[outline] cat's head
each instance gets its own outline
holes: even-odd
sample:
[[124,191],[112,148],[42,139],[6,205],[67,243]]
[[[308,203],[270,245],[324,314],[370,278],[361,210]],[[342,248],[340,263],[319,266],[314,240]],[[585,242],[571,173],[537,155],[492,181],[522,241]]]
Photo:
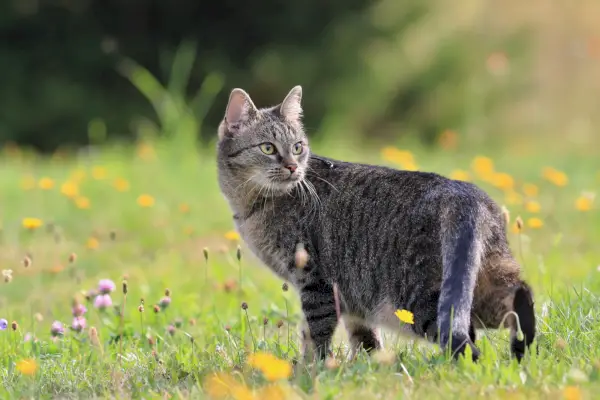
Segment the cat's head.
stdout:
[[218,161],[220,175],[229,181],[228,186],[234,185],[245,190],[264,189],[263,192],[272,194],[287,193],[304,179],[306,172],[309,156],[308,140],[304,132],[301,120],[302,112],[301,104],[302,90],[301,86],[295,86],[279,105],[259,110],[246,92],[241,89],[235,89],[231,92],[224,118],[219,127]]

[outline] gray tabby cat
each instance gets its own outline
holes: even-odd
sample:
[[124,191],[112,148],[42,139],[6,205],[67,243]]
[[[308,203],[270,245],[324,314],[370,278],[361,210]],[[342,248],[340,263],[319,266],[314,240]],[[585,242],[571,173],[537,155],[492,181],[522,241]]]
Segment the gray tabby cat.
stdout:
[[[438,343],[456,356],[470,346],[475,360],[480,354],[475,345],[475,328],[500,328],[500,323],[511,329],[511,351],[520,361],[535,335],[535,320],[532,294],[528,285],[520,279],[520,269],[507,244],[505,219],[498,205],[473,184],[448,179],[433,173],[401,171],[383,167],[343,162],[311,155],[301,120],[301,86],[293,88],[281,104],[270,108],[257,109],[246,92],[238,88],[231,92],[224,119],[219,127],[218,170],[220,187],[232,210],[237,228],[248,247],[276,274],[293,284],[299,292],[304,317],[303,338],[312,342],[320,358],[327,356],[338,321],[333,286],[337,285],[342,315],[353,347],[368,350],[380,349],[382,344],[376,328],[383,326],[397,329],[401,326],[394,313],[398,308],[414,312],[414,325],[406,325],[412,333]],[[303,244],[310,257],[304,268],[297,268],[293,259],[298,243]],[[519,316],[520,332],[514,314]]]

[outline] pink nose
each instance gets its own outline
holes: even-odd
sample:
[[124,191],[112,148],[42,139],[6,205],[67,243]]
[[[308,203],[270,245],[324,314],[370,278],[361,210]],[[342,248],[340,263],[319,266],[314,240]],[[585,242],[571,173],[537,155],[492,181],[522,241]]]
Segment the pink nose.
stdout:
[[288,164],[284,167],[287,169],[292,173],[296,171],[297,167],[297,164],[293,163],[289,164]]

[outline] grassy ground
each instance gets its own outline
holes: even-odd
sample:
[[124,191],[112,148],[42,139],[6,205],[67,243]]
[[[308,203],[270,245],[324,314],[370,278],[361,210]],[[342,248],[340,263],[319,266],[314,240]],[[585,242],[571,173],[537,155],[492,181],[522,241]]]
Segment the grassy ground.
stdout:
[[[324,398],[460,398],[473,395],[491,398],[592,398],[600,389],[600,255],[596,247],[600,239],[598,204],[591,199],[600,187],[600,161],[591,151],[589,155],[562,153],[559,158],[536,149],[505,149],[480,153],[472,149],[452,150],[453,137],[443,143],[449,149],[425,152],[413,147],[413,156],[392,150],[363,154],[345,149],[321,149],[322,154],[349,159],[434,171],[447,175],[469,176],[510,211],[511,225],[509,239],[536,294],[539,352],[519,365],[509,359],[507,332],[479,332],[483,360],[476,365],[464,360],[453,363],[429,345],[387,335],[386,343],[391,352],[347,362],[343,331],[339,333],[335,359],[318,366],[298,365],[286,380],[288,364],[297,354],[296,324],[300,316],[295,292],[282,290],[282,283],[257,263],[242,245],[240,263],[236,256],[237,245],[228,208],[218,191],[213,156],[209,151],[198,156],[173,154],[169,146],[154,145],[135,148],[107,148],[77,157],[63,155],[44,160],[12,149],[0,157],[0,266],[8,283],[0,282],[0,316],[10,325],[0,333],[0,395],[6,398],[89,397],[201,398],[230,396],[237,399]],[[117,288],[111,295],[113,305],[101,312],[85,296],[102,279],[113,279]],[[74,301],[87,306],[86,326],[79,334],[70,328]],[[54,320],[66,326],[64,335],[50,336]],[[154,311],[168,287],[170,306]],[[248,356],[260,350],[285,361],[281,361]],[[514,224],[520,215],[524,226],[520,232]],[[122,280],[127,280],[127,295],[123,295]]]

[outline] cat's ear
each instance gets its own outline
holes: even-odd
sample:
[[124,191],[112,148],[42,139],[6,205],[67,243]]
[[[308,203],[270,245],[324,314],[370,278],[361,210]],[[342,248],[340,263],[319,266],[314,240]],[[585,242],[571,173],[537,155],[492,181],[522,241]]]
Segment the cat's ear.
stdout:
[[228,131],[235,133],[239,132],[240,126],[256,117],[258,114],[258,110],[247,93],[241,89],[237,88],[232,90],[229,99],[225,114],[224,122]]
[[302,100],[302,87],[298,85],[291,89],[291,90],[283,101],[280,107],[280,112],[282,116],[286,119],[290,121],[299,121],[302,115],[301,98]]

